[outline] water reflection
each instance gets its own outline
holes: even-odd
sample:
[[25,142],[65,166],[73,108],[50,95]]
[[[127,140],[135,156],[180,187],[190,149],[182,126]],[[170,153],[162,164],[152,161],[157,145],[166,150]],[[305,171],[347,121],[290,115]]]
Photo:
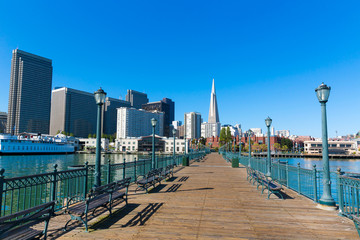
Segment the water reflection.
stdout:
[[[342,171],[349,172],[360,173],[360,159],[330,159],[329,162],[330,167],[330,171],[337,171],[337,168],[341,168]],[[322,170],[322,159],[308,158],[282,158],[279,160],[283,161],[287,160],[289,165],[296,166],[299,162],[301,168],[312,169],[314,164],[318,170]]]
[[[68,166],[75,165],[83,165],[87,160],[91,164],[95,164],[95,154],[70,154],[68,155],[26,155],[20,156],[16,155],[10,156],[0,156],[0,169],[5,168],[5,177],[11,177],[29,175],[36,174],[53,171],[54,167],[52,166],[57,163],[59,171],[68,169]],[[106,154],[101,156],[101,164],[107,164],[109,158],[112,163],[122,163],[124,160],[129,161],[133,161],[140,158],[140,159],[149,158],[149,155],[140,155],[118,154]]]

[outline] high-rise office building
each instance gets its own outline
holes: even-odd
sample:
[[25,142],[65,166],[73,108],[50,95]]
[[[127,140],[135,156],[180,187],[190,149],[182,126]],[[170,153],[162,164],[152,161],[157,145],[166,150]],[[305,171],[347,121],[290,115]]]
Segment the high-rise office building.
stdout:
[[143,93],[133,90],[127,90],[126,101],[127,101],[131,103],[131,107],[133,107],[137,109],[139,109],[141,108],[143,104],[145,104],[149,102],[149,99],[147,98],[147,94]]
[[184,134],[186,138],[194,139],[195,138],[200,138],[201,134],[201,113],[191,112],[189,113],[185,113],[184,118]]
[[7,113],[5,112],[0,112],[0,133],[4,133],[6,130],[7,117]]
[[221,125],[219,120],[219,116],[217,102],[214,79],[213,78],[212,87],[210,100],[209,113],[208,118],[208,122],[202,123],[201,126],[201,136],[205,138],[214,137],[218,137],[220,134]]
[[163,130],[164,112],[152,112],[146,111],[142,109],[139,110],[134,108],[128,108],[122,107],[117,109],[117,133],[116,138],[118,139],[130,137],[138,137],[151,135],[153,128],[151,124],[151,119],[154,118],[158,121],[155,128],[155,134],[163,137]]
[[20,49],[15,49],[12,53],[10,84],[8,110],[7,132],[15,135],[23,132],[40,133],[49,134],[50,107],[51,101],[52,71],[52,60],[19,50]]
[[164,114],[164,127],[163,125],[164,132],[164,136],[170,137],[171,136],[172,136],[171,130],[172,132],[171,124],[172,126],[172,121],[174,121],[175,104],[172,100],[167,98],[163,98],[161,101],[153,102],[145,104],[142,105],[142,109],[149,111],[154,111],[163,112]]
[[[54,135],[59,131],[64,131],[68,133],[72,133],[77,137],[88,137],[89,134],[96,134],[97,112],[97,106],[94,98],[94,94],[82,91],[64,87],[60,88],[56,88],[52,91],[50,129],[50,134]],[[130,102],[107,97],[104,105],[102,109],[102,133],[107,134],[112,134],[116,133],[116,128],[117,108],[122,107],[130,107]]]

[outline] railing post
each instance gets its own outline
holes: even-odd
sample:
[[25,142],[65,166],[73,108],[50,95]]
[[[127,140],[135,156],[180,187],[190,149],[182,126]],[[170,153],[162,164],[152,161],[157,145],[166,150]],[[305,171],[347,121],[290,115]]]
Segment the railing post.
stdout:
[[55,201],[56,199],[56,190],[57,174],[57,166],[59,165],[55,164],[53,166],[54,168],[52,182],[51,186],[52,192],[51,197],[51,201]]
[[123,179],[125,179],[126,175],[125,166],[126,168],[126,160],[124,157],[123,164]]
[[289,187],[289,176],[288,165],[288,161],[286,161],[286,186]]
[[301,190],[300,175],[300,164],[298,161],[297,166],[297,168],[298,172],[297,170],[298,174],[298,193],[301,194]]
[[278,174],[277,179],[279,183],[281,181],[280,168],[280,158],[278,161],[278,165],[277,170],[278,168]]
[[111,180],[110,176],[111,178],[111,168],[110,159],[108,159],[108,169],[107,180],[107,184],[111,183],[110,182],[110,178]]
[[[339,205],[339,215],[344,215],[344,203],[343,198],[344,200],[344,195],[343,186],[340,181],[341,181],[341,168],[338,168],[337,171],[337,189]],[[359,201],[358,199],[357,201]]]
[[3,169],[0,169],[0,216],[1,218],[2,204],[3,188],[4,182],[4,175],[5,169],[1,168]]
[[317,202],[318,202],[317,187],[317,173],[316,164],[314,164],[313,167],[313,175],[314,181],[313,180],[314,187],[313,185],[314,189],[314,201]]
[[137,160],[135,156],[134,161],[134,182],[135,182],[137,178],[136,174],[138,173],[135,171],[137,171],[136,167],[137,169]]
[[86,199],[87,190],[88,184],[88,162],[85,162],[85,172],[84,187],[84,199]]

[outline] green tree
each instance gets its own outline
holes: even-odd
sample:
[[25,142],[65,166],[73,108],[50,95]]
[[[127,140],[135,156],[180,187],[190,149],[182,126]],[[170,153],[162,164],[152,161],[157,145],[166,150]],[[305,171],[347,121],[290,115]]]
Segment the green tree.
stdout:
[[92,138],[92,134],[90,132],[88,135],[88,138]]
[[281,149],[281,145],[278,143],[274,143],[274,145],[273,146],[275,150],[280,150]]
[[72,133],[69,134],[71,135],[69,136],[74,137],[74,134]]
[[226,143],[227,143],[231,142],[232,138],[230,129],[228,126],[226,129]]
[[285,146],[287,147],[287,150],[289,150],[293,148],[293,143],[290,139],[286,138],[282,138],[280,143],[282,148]]
[[258,143],[254,143],[252,146],[252,150],[255,152],[258,152],[260,149],[260,145]]
[[226,132],[225,128],[222,128],[220,132],[220,140],[219,138],[220,144],[221,146],[225,144],[226,140]]

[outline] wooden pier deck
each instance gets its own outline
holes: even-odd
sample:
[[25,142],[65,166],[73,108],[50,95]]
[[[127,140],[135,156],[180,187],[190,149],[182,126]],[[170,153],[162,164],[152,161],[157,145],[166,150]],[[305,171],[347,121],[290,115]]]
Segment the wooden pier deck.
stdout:
[[89,233],[84,232],[84,227],[78,227],[60,236],[60,239],[360,239],[353,224],[349,219],[337,216],[337,212],[331,212],[318,209],[312,201],[287,189],[286,194],[290,197],[284,201],[273,195],[270,200],[246,180],[246,168],[232,168],[218,153],[212,153],[201,162],[195,162],[189,167],[185,167],[176,173],[174,178],[156,188],[148,194],[130,192],[128,207],[93,225]]

